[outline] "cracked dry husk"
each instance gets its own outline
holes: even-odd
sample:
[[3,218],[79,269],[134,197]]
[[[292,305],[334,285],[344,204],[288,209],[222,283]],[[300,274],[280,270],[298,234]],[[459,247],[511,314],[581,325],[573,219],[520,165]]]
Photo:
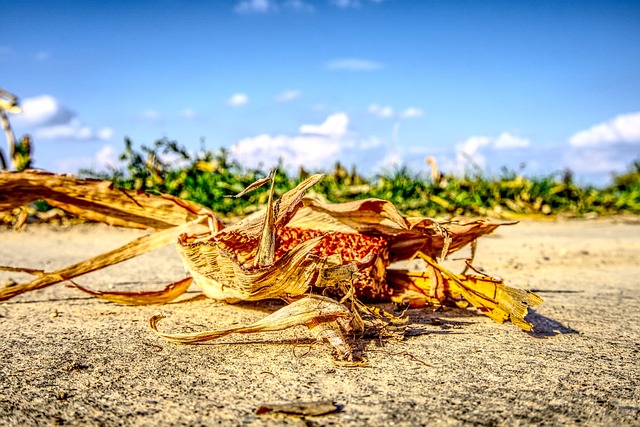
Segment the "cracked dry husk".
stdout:
[[[387,286],[386,268],[391,260],[408,259],[417,253],[427,260],[454,252],[504,223],[488,220],[442,223],[428,219],[406,219],[390,202],[372,199],[341,204],[327,204],[310,197],[304,198],[304,192],[321,178],[315,174],[274,203],[272,189],[266,211],[217,233],[196,236],[182,235],[177,247],[185,265],[205,294],[213,298],[230,302],[278,298],[287,299],[301,295],[311,286],[320,291],[352,303],[352,309],[338,319],[326,319],[322,316],[303,322],[319,338],[323,338],[334,347],[338,360],[354,362],[354,352],[347,339],[363,334],[366,328],[359,313],[368,312],[368,330],[382,330],[384,316],[367,310],[357,298],[371,296],[365,292],[376,286],[377,298],[404,302],[408,283],[424,294],[423,303],[463,305],[467,301],[496,321],[503,322],[508,319],[526,331],[532,326],[524,320],[527,308],[542,302],[533,294],[507,287],[501,281],[453,275],[434,262],[426,268],[432,272],[430,286],[423,280],[418,287],[416,279],[397,273],[389,277],[396,288]],[[353,260],[357,248],[327,247],[327,235],[345,240],[352,235],[371,235],[381,237],[383,244],[369,247],[372,251]],[[309,230],[304,240],[305,231],[292,233],[300,240],[283,241],[282,232],[295,229]],[[295,313],[301,299],[273,314],[284,311],[290,316]],[[288,243],[292,248],[276,258],[277,245]],[[214,331],[206,335],[192,334],[200,339],[214,339],[220,336]],[[381,263],[383,274],[372,276],[373,266]],[[369,283],[361,284],[362,271],[367,272]],[[411,302],[414,306],[419,305],[414,289]],[[327,280],[327,271],[336,275]],[[248,332],[259,332],[254,327]]]
[[[514,223],[487,219],[480,219],[439,222],[433,219],[404,217],[388,200],[371,199],[335,204],[325,202],[318,196],[306,196],[307,192],[323,175],[313,175],[277,200],[273,196],[273,184],[266,210],[226,227],[207,209],[172,196],[157,196],[117,189],[107,182],[29,171],[20,173],[0,173],[0,209],[16,206],[40,198],[82,217],[121,226],[162,229],[156,233],[139,238],[120,248],[53,272],[17,267],[0,267],[37,276],[30,282],[0,289],[0,300],[67,280],[139,255],[177,240],[178,251],[193,279],[209,297],[230,302],[280,298],[291,304],[252,325],[223,329],[198,336],[213,339],[232,333],[250,333],[297,325],[306,325],[315,336],[332,344],[338,360],[359,363],[354,340],[360,336],[400,336],[407,319],[399,319],[359,302],[388,300],[415,307],[431,305],[473,306],[499,323],[509,320],[522,329],[529,330],[532,326],[524,319],[528,308],[542,303],[535,294],[506,286],[502,281],[480,274],[452,274],[436,262],[501,226]],[[102,299],[122,304],[160,304],[174,299],[187,290],[191,277],[154,292],[99,292],[75,285],[80,290]],[[426,263],[426,272],[388,270],[389,263],[410,259],[418,254]],[[319,297],[306,295],[310,290],[325,294],[321,302],[336,311],[333,315],[307,309],[307,305],[319,304]],[[251,185],[236,197],[273,181],[273,175]],[[153,316],[154,329],[161,317]]]

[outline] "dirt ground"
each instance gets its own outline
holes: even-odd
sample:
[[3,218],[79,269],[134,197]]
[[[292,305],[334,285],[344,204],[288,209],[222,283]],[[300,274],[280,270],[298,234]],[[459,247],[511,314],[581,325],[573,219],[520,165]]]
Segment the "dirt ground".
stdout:
[[[442,312],[424,309],[408,311],[411,327],[423,334],[400,341],[370,342],[367,346],[368,368],[345,368],[333,364],[328,345],[314,343],[305,327],[276,333],[226,337],[222,342],[188,345],[170,343],[152,334],[147,319],[160,310],[166,317],[159,325],[163,331],[195,331],[255,320],[280,307],[276,301],[232,306],[199,297],[195,286],[179,302],[161,306],[127,307],[101,301],[61,284],[0,303],[0,425],[187,425],[394,426],[519,425],[640,425],[640,221],[636,218],[619,219],[526,222],[504,228],[480,240],[476,264],[487,272],[504,278],[509,285],[535,290],[545,301],[528,319],[536,325],[533,333],[524,332],[510,324],[500,325],[470,310],[453,309]],[[88,225],[66,227],[30,226],[22,233],[0,230],[0,264],[53,270],[124,244],[143,232]],[[78,283],[96,289],[138,290],[156,289],[185,275],[173,246],[153,253],[78,279]],[[342,410],[324,416],[256,415],[256,409],[264,404],[333,401]],[[28,279],[24,275],[0,272],[0,281]]]

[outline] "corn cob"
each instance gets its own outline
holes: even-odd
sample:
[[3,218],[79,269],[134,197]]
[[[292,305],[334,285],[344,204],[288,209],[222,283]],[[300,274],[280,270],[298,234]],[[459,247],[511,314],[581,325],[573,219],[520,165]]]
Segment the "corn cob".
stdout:
[[283,227],[277,231],[275,259],[278,259],[301,242],[326,234],[325,236],[310,253],[323,259],[336,254],[340,256],[343,264],[364,259],[372,255],[371,260],[361,267],[360,274],[353,282],[356,296],[364,300],[387,300],[390,296],[390,290],[386,281],[386,268],[389,264],[388,241],[383,237],[365,235],[357,233],[351,233],[335,232],[327,234],[321,231],[310,229]]

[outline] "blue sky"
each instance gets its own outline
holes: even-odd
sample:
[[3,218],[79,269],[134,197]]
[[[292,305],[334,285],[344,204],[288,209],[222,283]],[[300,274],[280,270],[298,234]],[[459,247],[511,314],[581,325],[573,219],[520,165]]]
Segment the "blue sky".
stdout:
[[24,1],[3,3],[0,33],[0,86],[20,97],[25,113],[10,117],[17,137],[27,132],[34,136],[36,167],[58,172],[74,172],[81,167],[102,168],[117,161],[125,136],[142,145],[166,136],[196,151],[204,138],[207,148],[227,147],[243,164],[270,166],[280,158],[293,168],[301,163],[311,169],[329,167],[339,159],[370,174],[403,162],[417,171],[426,169],[425,156],[434,156],[445,171],[462,172],[471,162],[494,174],[503,166],[524,169],[525,174],[540,175],[571,167],[580,182],[601,184],[640,156],[640,1],[557,1],[259,0],[237,1]]

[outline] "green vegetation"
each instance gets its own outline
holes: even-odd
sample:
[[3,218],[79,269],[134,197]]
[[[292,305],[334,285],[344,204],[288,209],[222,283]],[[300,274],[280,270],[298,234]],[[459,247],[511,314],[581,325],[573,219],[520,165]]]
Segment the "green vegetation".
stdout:
[[[451,216],[543,217],[550,215],[582,216],[587,215],[640,214],[640,161],[635,161],[626,173],[614,177],[613,184],[606,188],[584,187],[576,185],[569,171],[542,177],[526,177],[517,172],[504,168],[498,176],[489,176],[481,171],[472,171],[461,177],[440,173],[433,162],[430,173],[410,171],[406,166],[386,171],[373,177],[363,177],[353,167],[350,171],[338,163],[313,190],[333,203],[373,197],[389,200],[406,214],[434,217]],[[227,150],[208,151],[203,147],[194,155],[175,142],[165,138],[157,141],[152,147],[144,146],[137,152],[129,139],[125,140],[125,151],[119,156],[124,165],[122,169],[113,169],[105,173],[83,170],[80,175],[112,180],[118,187],[158,193],[167,193],[200,203],[225,216],[245,215],[256,210],[257,206],[267,202],[266,188],[261,188],[240,199],[233,199],[225,197],[237,193],[250,184],[268,174],[266,170],[246,168],[232,159]],[[281,167],[276,179],[276,194],[283,194],[309,175],[309,171],[300,168],[296,176],[284,174]]]

